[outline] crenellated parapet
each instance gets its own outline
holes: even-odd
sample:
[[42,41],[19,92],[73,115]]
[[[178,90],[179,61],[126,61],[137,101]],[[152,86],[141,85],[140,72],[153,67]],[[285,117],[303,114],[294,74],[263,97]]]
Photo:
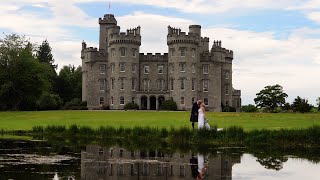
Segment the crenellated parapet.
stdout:
[[109,43],[110,45],[115,44],[134,44],[141,45],[141,37],[140,33],[141,29],[139,25],[137,28],[129,29],[125,32],[123,32],[112,34],[110,36]]
[[84,61],[85,62],[90,62],[101,61],[105,61],[107,57],[107,52],[103,49],[98,49],[93,47],[89,47],[82,50],[82,57],[81,57]]
[[103,18],[99,18],[99,23],[100,25],[103,24],[117,25],[117,22],[113,14],[105,14]]
[[212,53],[216,52],[220,52],[224,53],[226,58],[234,59],[233,58],[233,51],[222,47],[222,42],[220,41],[214,41],[211,51]]
[[199,45],[200,41],[199,35],[194,33],[192,33],[186,34],[186,32],[182,32],[180,28],[174,28],[170,26],[168,26],[167,44],[170,45],[174,43],[189,43],[197,45]]
[[153,62],[161,62],[159,61],[163,62],[161,61],[167,62],[168,60],[168,53],[160,54],[162,53],[157,53],[153,54],[151,53],[143,54],[145,53],[140,53],[139,58],[140,62],[152,61]]
[[234,96],[241,96],[241,90],[233,89],[232,94]]

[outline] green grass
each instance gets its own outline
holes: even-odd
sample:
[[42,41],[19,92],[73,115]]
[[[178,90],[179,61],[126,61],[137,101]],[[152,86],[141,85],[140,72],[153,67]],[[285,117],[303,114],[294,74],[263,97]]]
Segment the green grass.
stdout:
[[[30,130],[35,126],[62,125],[69,126],[73,124],[76,124],[80,126],[88,126],[94,128],[98,128],[101,126],[107,126],[131,128],[138,126],[144,127],[147,126],[161,128],[175,128],[186,127],[191,128],[191,124],[189,121],[190,112],[180,111],[182,112],[131,111],[35,111],[31,112],[0,112],[0,129],[7,130]],[[247,131],[255,129],[266,129],[275,130],[283,128],[294,129],[306,128],[315,125],[320,125],[320,113],[309,113],[307,114],[293,113],[220,113],[207,112],[206,116],[208,117],[211,126],[216,125],[220,128],[224,128],[232,126],[241,126]]]

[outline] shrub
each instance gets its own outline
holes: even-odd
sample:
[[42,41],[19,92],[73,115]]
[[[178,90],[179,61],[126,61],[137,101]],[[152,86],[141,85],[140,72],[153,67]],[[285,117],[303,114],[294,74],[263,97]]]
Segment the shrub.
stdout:
[[124,107],[125,110],[138,110],[139,109],[139,105],[135,103],[127,103]]
[[312,108],[312,105],[310,104],[308,104],[308,100],[300,97],[298,95],[297,97],[294,101],[292,105],[292,108],[294,112],[299,112],[303,113],[306,112],[310,112]]
[[70,110],[87,110],[87,102],[85,101],[82,102],[80,98],[75,98],[71,100],[72,101],[67,102],[63,108],[63,109]]
[[102,105],[101,109],[104,110],[110,110],[110,106],[107,104],[103,104],[105,105]]
[[232,107],[231,108],[228,104],[227,106],[221,105],[222,108],[222,112],[236,112],[236,108]]
[[170,110],[174,111],[177,110],[177,105],[175,101],[171,100],[166,100],[162,102],[160,108],[162,110]]
[[250,104],[242,106],[242,111],[245,112],[257,112],[258,110],[258,109],[255,105]]
[[39,103],[38,104],[38,109],[41,110],[55,110],[60,108],[62,104],[62,101],[60,97],[58,96],[60,95],[45,93],[40,99]]

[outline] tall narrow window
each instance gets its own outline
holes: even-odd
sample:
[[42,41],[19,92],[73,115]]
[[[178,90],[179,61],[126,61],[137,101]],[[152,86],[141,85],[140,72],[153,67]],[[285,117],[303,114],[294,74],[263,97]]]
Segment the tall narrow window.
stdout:
[[171,62],[171,64],[169,64],[169,69],[170,73],[173,73],[174,71],[174,66]]
[[181,90],[184,90],[185,88],[185,79],[184,78],[180,79],[181,81]]
[[174,79],[170,79],[170,90],[173,91],[174,89]]
[[158,84],[158,89],[159,91],[163,91],[164,81],[165,80],[157,80]]
[[195,64],[192,64],[192,73],[196,73],[195,66]]
[[125,79],[124,78],[120,78],[120,90],[124,90],[125,82],[124,83]]
[[229,95],[229,85],[225,85],[225,91],[226,95]]
[[132,49],[132,56],[135,57],[136,57],[137,51],[136,49]]
[[182,63],[178,64],[180,65],[180,72],[185,72],[186,64],[187,63]]
[[105,74],[106,72],[106,66],[107,65],[103,64],[99,66],[100,72],[100,74]]
[[120,55],[121,57],[125,57],[126,55],[126,50],[123,46],[121,49],[120,47]]
[[149,74],[150,72],[150,67],[148,66],[144,66],[144,74]]
[[112,95],[111,97],[111,105],[115,104],[114,103],[114,99]]
[[132,97],[132,102],[134,105],[135,101],[135,97]]
[[114,66],[115,68],[114,64],[111,64],[111,73],[114,73]]
[[136,71],[136,64],[132,64],[132,72],[135,73]]
[[196,50],[194,49],[192,49],[192,57],[195,57],[196,53]]
[[105,89],[105,84],[106,80],[102,79],[100,79],[99,82],[99,87],[100,91],[104,91]]
[[175,49],[171,48],[173,49],[170,49],[171,55],[173,58],[175,55]]
[[181,57],[185,57],[186,55],[186,48],[181,48],[179,49],[180,51],[180,55]]
[[204,103],[207,107],[209,105],[209,101],[208,98],[204,98]]
[[208,92],[209,84],[209,80],[203,80],[203,92]]
[[229,79],[230,72],[231,71],[227,70],[225,72],[225,79]]
[[192,106],[195,102],[195,97],[192,97],[192,102],[191,100],[192,104],[191,102]]
[[115,49],[111,49],[111,56],[114,57],[115,57]]
[[120,99],[120,105],[124,105],[125,104],[125,100],[123,96],[121,96]]
[[121,63],[119,64],[120,68],[120,72],[125,72],[125,63]]
[[209,74],[209,65],[207,64],[203,64],[202,66],[203,70],[203,74]]
[[144,87],[144,91],[149,91],[149,88],[150,80],[146,79],[144,80],[143,81]]
[[136,79],[132,79],[132,91],[135,91],[135,88],[136,84],[135,86],[136,82]]
[[104,103],[104,98],[102,97],[100,97],[100,105],[103,105]]
[[184,97],[181,97],[180,101],[181,99],[181,102],[179,103],[184,104]]
[[161,65],[162,66],[158,66],[158,74],[163,74],[163,66]]
[[192,91],[195,91],[195,78],[192,78]]
[[114,90],[114,83],[115,79],[111,78],[111,90]]

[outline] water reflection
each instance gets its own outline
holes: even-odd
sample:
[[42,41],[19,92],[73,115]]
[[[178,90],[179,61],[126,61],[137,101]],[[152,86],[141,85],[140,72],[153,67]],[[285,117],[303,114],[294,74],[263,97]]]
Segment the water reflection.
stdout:
[[123,148],[117,147],[107,148],[96,145],[86,145],[86,150],[81,152],[81,179],[86,180],[102,179],[100,180],[115,179],[177,179],[181,178],[186,179],[192,179],[205,177],[205,179],[232,179],[232,166],[236,163],[240,163],[240,156],[232,157],[222,154],[217,154],[214,156],[199,154],[196,156],[190,152],[191,153],[166,153],[156,150],[155,151],[139,150],[130,151]]

